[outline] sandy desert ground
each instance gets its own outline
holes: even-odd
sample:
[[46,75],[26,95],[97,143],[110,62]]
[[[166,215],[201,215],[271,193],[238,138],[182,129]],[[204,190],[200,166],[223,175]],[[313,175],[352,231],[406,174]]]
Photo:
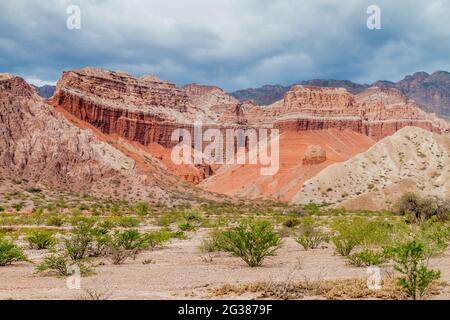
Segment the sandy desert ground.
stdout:
[[[267,258],[262,267],[250,268],[240,259],[221,252],[208,254],[201,253],[198,247],[207,233],[207,229],[201,229],[186,240],[174,240],[160,249],[140,253],[135,260],[129,259],[124,265],[114,266],[107,260],[96,260],[95,275],[82,278],[80,290],[71,290],[66,288],[66,278],[39,275],[35,274],[34,267],[31,263],[19,263],[0,268],[0,299],[86,299],[88,291],[106,299],[206,299],[227,298],[248,299],[257,297],[255,293],[232,294],[219,297],[212,294],[212,288],[219,288],[228,284],[235,285],[243,283],[301,281],[322,281],[344,279],[367,279],[366,268],[358,268],[348,265],[342,257],[335,255],[332,245],[327,244],[317,249],[306,251],[291,238],[285,238],[277,256]],[[450,249],[445,254],[430,261],[430,265],[441,270],[443,282],[450,282]],[[450,291],[448,285],[444,285],[439,294],[430,298],[434,299],[450,299]],[[27,250],[27,255],[37,262],[47,252]],[[389,278],[390,272],[382,268],[382,278]],[[309,299],[322,299],[321,295],[305,297]]]

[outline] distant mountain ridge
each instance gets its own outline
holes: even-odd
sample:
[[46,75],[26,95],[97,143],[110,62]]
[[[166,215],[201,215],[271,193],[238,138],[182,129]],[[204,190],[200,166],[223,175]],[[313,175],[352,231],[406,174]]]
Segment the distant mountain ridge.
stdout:
[[323,87],[338,87],[347,89],[351,94],[357,94],[362,92],[372,86],[376,86],[384,88],[394,88],[398,89],[409,98],[414,100],[422,106],[425,111],[432,112],[437,114],[446,118],[450,118],[450,73],[446,71],[437,71],[431,74],[424,72],[417,72],[412,75],[408,75],[402,80],[396,83],[391,81],[381,80],[371,84],[361,84],[346,80],[322,79],[316,79],[297,82],[291,86],[273,85],[267,85],[257,88],[251,88],[232,92],[229,94],[241,101],[252,100],[257,104],[262,105],[269,105],[283,98],[286,92],[294,85],[307,85]]
[[51,85],[37,86],[33,85],[33,86],[36,90],[39,96],[43,97],[44,98],[48,98],[52,97],[55,91],[56,87],[56,86]]

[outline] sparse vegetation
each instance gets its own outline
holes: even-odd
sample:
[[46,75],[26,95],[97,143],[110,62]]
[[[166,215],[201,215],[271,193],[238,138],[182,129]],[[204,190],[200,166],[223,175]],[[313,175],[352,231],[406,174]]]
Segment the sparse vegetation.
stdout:
[[295,240],[301,245],[302,245],[305,250],[314,249],[318,247],[321,243],[329,241],[329,236],[318,227],[317,228],[316,224],[313,219],[308,217],[309,218],[304,218],[301,224],[301,228],[300,235]]
[[416,194],[408,192],[404,194],[400,199],[397,205],[399,214],[407,217],[411,223],[422,223],[426,220],[432,218],[430,217],[435,217],[442,221],[447,220],[450,214],[450,202],[448,201],[439,200],[432,198],[422,198]]
[[28,259],[21,248],[16,245],[12,242],[0,236],[0,266],[6,266],[12,264],[13,262],[28,261]]
[[129,229],[131,230],[116,231],[112,237],[108,245],[109,253],[111,259],[114,264],[123,264],[128,257],[136,257],[137,253],[142,250],[148,246],[148,243],[146,239],[138,230],[134,229]]
[[29,247],[32,249],[42,250],[51,248],[52,246],[56,244],[56,240],[53,236],[53,233],[49,231],[34,231],[24,239],[29,243]]
[[219,241],[221,250],[228,252],[240,258],[246,262],[248,266],[253,267],[260,266],[266,257],[275,255],[281,244],[280,238],[270,223],[266,221],[257,221],[255,222],[245,222],[240,224],[239,226],[223,232]]
[[347,259],[349,262],[351,264],[358,267],[377,266],[382,264],[386,262],[388,258],[384,250],[375,250],[365,249],[361,251],[347,256]]
[[36,272],[41,273],[46,273],[53,274],[59,276],[69,276],[73,274],[77,271],[79,271],[81,275],[88,275],[93,272],[92,268],[86,265],[83,261],[79,260],[75,262],[67,257],[66,255],[59,253],[52,253],[47,255],[41,263],[36,266]]
[[430,270],[426,265],[427,256],[426,253],[427,252],[426,247],[423,243],[413,240],[397,247],[392,248],[390,253],[396,263],[394,268],[404,276],[397,279],[398,283],[407,295],[414,300],[423,298],[433,281],[440,279],[440,271]]

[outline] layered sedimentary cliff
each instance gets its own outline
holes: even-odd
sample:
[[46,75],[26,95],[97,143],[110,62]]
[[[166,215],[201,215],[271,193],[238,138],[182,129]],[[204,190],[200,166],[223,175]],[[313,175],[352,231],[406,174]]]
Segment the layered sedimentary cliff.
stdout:
[[[377,140],[393,134],[404,126],[416,126],[437,133],[448,131],[448,123],[422,111],[414,102],[408,100],[399,90],[373,87],[355,96],[341,88],[323,88],[297,85],[291,88],[282,100],[269,106],[261,107],[250,101],[241,103],[216,87],[193,84],[178,88],[172,83],[150,76],[136,78],[122,72],[115,72],[92,68],[86,68],[81,70],[65,72],[58,83],[52,102],[54,106],[97,128],[104,134],[121,137],[151,149],[151,153],[171,171],[191,182],[198,183],[215,172],[210,166],[188,166],[181,170],[171,162],[169,150],[180,141],[171,141],[172,133],[177,129],[186,129],[194,137],[194,125],[202,125],[202,132],[211,128],[219,128],[222,132],[227,128],[278,128],[281,133],[326,130],[350,130]],[[162,149],[151,146],[160,145]]]
[[[172,199],[178,178],[163,171],[153,159],[147,159],[156,163],[146,163],[145,168],[141,165],[142,159],[127,152],[123,152],[111,144],[101,140],[92,131],[79,128],[68,121],[65,117],[48,105],[38,96],[36,91],[21,78],[8,75],[0,75],[0,177],[6,179],[25,179],[30,182],[47,187],[53,190],[72,191],[95,196],[119,199],[161,201]],[[184,189],[185,194],[191,191]]]
[[305,182],[301,191],[293,197],[292,202],[297,203],[327,203],[339,207],[345,207],[351,209],[368,209],[372,210],[391,209],[405,191],[411,191],[427,197],[431,196],[446,200],[450,199],[450,173],[447,168],[450,164],[450,137],[442,135],[434,134],[428,131],[412,127],[408,127],[400,130],[393,135],[385,138],[368,150],[353,157],[347,161],[331,165],[309,180]]
[[408,100],[399,90],[373,87],[356,96],[352,96],[344,89],[308,87],[300,86],[295,86],[286,94],[283,104],[273,108],[272,115],[279,115],[274,124],[282,130],[310,130],[335,128],[342,129],[350,129],[378,140],[393,134],[400,129],[407,126],[416,126],[433,132],[440,133],[448,131],[449,126],[447,122],[421,110],[415,102]]

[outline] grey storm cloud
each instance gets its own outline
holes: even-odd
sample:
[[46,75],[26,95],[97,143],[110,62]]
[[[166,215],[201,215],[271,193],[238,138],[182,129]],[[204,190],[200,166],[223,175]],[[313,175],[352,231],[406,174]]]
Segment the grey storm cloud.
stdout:
[[[0,72],[7,72],[20,75],[36,83],[55,82],[63,70],[94,66],[117,70],[125,70],[136,75],[153,74],[180,84],[191,82],[219,85],[228,90],[258,86],[270,83],[289,84],[303,79],[320,78],[348,79],[366,83],[381,79],[398,80],[407,74],[418,71],[450,70],[450,30],[449,26],[450,0],[418,0],[402,1],[376,0],[271,0],[126,0],[52,0],[44,1],[22,0],[1,0],[0,5]],[[370,30],[366,27],[367,7],[374,4],[381,8],[382,30]],[[81,30],[69,30],[66,26],[68,5],[78,5],[81,10]]]

